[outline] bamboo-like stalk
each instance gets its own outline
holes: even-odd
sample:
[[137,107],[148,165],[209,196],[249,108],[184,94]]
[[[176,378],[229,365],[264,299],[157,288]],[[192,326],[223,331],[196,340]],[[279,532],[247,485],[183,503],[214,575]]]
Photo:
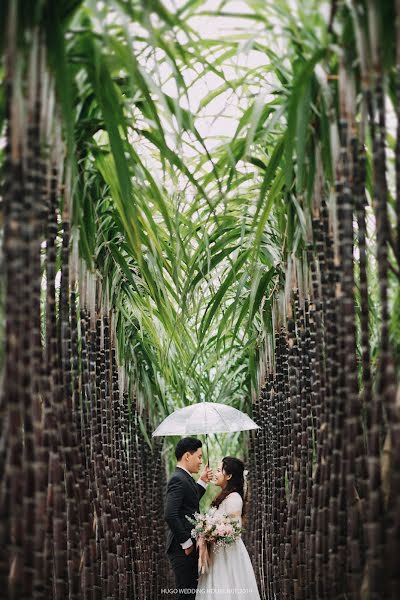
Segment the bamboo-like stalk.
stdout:
[[[9,598],[115,598],[139,597],[141,584],[147,586],[146,598],[155,597],[170,576],[159,542],[162,532],[162,500],[155,490],[164,484],[160,444],[155,444],[152,456],[144,451],[142,464],[136,466],[143,484],[136,489],[131,469],[145,440],[139,429],[129,432],[129,423],[137,421],[136,404],[129,416],[127,393],[119,395],[115,335],[109,335],[113,309],[107,305],[107,314],[95,303],[96,279],[83,265],[80,271],[77,244],[70,244],[71,168],[64,169],[64,154],[59,111],[54,100],[54,83],[46,65],[46,54],[40,29],[27,33],[27,56],[15,48],[17,14],[10,10],[9,55],[6,73],[6,177],[4,191],[4,254],[6,277],[6,358],[2,396],[2,435],[5,441],[4,468],[1,479],[1,540],[0,565],[1,583]],[[142,579],[141,556],[135,551],[135,541],[148,514],[159,525],[147,527],[144,548],[145,579]],[[130,455],[127,449],[133,431],[135,444]],[[26,89],[22,84],[23,69],[29,72]],[[150,421],[146,418],[147,435],[150,436]],[[45,275],[45,287],[42,291],[42,269]]]
[[[168,202],[160,201],[162,219],[151,214],[159,189],[139,158],[134,170],[126,159],[129,139],[118,134],[129,127],[123,117],[111,123],[110,107],[123,111],[132,99],[123,87],[124,107],[119,106],[120,81],[128,64],[109,67],[99,47],[100,32],[65,32],[63,17],[46,2],[38,3],[34,24],[11,0],[7,5],[7,31],[5,37],[5,132],[3,210],[4,219],[5,359],[1,400],[0,583],[10,598],[134,599],[154,600],[172,577],[163,552],[162,494],[166,481],[161,440],[148,444],[154,424],[146,385],[157,387],[160,365],[149,365],[158,352],[146,356],[144,369],[136,343],[140,336],[145,350],[154,342],[153,317],[165,322],[172,354],[180,355],[171,329],[186,331],[176,316],[177,293],[169,306],[168,293],[179,278],[180,265],[170,269],[175,226],[162,230],[161,220],[170,221]],[[277,70],[283,86],[274,97],[285,113],[287,129],[271,155],[264,146],[276,132],[256,126],[252,146],[268,159],[255,222],[267,207],[270,222],[249,235],[258,267],[273,264],[274,290],[252,287],[243,305],[246,272],[229,314],[233,316],[238,302],[241,321],[255,301],[246,332],[257,333],[258,387],[251,390],[253,415],[261,430],[249,434],[250,504],[246,538],[263,599],[308,600],[359,598],[394,600],[400,593],[397,559],[400,548],[400,423],[398,411],[398,367],[390,333],[396,325],[391,296],[400,261],[400,219],[391,208],[400,209],[400,113],[397,106],[396,197],[392,203],[388,170],[387,94],[396,71],[396,95],[399,100],[399,4],[396,0],[397,28],[388,31],[397,44],[396,65],[391,47],[382,60],[385,39],[376,1],[333,3],[328,53],[315,46],[310,62],[307,56],[315,36],[297,37],[292,81]],[[207,261],[189,266],[197,284],[226,249],[215,250],[219,224],[210,236],[206,223]],[[141,171],[152,202],[131,213],[131,188]],[[144,309],[139,336],[130,338],[137,318],[130,306],[141,293]],[[310,89],[310,118],[303,128],[303,90]],[[49,14],[60,19],[53,31],[67,34],[55,40],[49,30]],[[158,126],[157,110],[150,93],[144,95],[150,107],[151,121]],[[74,68],[54,65],[66,52]],[[165,146],[167,153],[175,170],[181,158]],[[75,72],[83,48],[87,50],[85,67]],[[109,142],[95,148],[93,130]],[[241,245],[250,228],[245,220],[241,225]],[[74,135],[78,140],[78,165],[74,165]],[[185,260],[192,261],[189,232]],[[377,317],[379,335],[370,338]],[[149,264],[160,274],[160,289]],[[209,303],[217,315],[222,303]],[[211,309],[203,323],[212,326]],[[159,254],[149,252],[152,244],[160,248]],[[185,316],[190,304],[185,290]],[[79,40],[69,56],[71,40]],[[254,169],[261,160],[250,157]],[[265,293],[257,313],[255,303]],[[377,294],[377,310],[370,311]]]

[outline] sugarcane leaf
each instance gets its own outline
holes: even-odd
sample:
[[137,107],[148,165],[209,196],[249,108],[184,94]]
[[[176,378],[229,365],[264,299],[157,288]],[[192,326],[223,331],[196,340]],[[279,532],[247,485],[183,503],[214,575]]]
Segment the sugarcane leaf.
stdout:
[[205,333],[222,301],[223,298],[226,292],[232,284],[249,255],[249,250],[245,250],[240,254],[238,258],[234,263],[231,269],[223,282],[207,307],[206,311],[201,323],[200,330],[200,340],[204,337]]

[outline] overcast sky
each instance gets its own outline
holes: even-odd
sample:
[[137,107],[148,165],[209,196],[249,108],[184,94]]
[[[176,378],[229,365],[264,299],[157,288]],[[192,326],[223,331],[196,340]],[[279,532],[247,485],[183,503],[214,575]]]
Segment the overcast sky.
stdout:
[[[251,39],[266,39],[262,24],[238,17],[197,16],[190,19],[189,24],[198,34],[200,38],[207,39],[222,40],[233,37],[237,39],[242,38],[240,50],[237,55],[227,60],[222,68],[226,79],[236,79],[242,74],[246,68],[255,68],[265,63],[266,59],[261,52],[251,51]],[[228,90],[214,99],[205,109],[198,113],[199,104],[210,92],[223,84],[223,80],[209,69],[206,74],[190,87],[189,94],[190,109],[197,117],[197,126],[202,136],[217,139],[225,136],[228,140],[234,133],[241,111],[239,104],[240,98]],[[244,2],[235,0],[224,5],[224,11],[238,14],[251,12],[248,5]],[[165,0],[165,5],[174,11],[186,4],[186,0]],[[208,0],[200,11],[215,11],[221,3],[217,0]],[[196,77],[195,73],[185,72],[184,76],[188,84]],[[173,94],[174,90],[174,84],[172,80],[165,87],[165,92]],[[185,105],[184,97],[181,104]]]

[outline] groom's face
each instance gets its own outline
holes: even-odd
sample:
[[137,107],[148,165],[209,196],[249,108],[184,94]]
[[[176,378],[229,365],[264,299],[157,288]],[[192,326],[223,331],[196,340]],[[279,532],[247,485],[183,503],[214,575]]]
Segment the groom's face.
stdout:
[[199,448],[192,454],[189,452],[186,453],[187,457],[187,459],[185,462],[185,468],[192,473],[197,473],[199,470],[201,466],[202,462],[202,448]]

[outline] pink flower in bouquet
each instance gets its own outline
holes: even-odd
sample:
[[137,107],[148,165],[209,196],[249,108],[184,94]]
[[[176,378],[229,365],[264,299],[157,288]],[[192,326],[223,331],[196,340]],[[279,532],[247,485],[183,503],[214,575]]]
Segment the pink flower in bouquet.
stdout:
[[226,527],[224,523],[221,523],[217,525],[215,532],[217,535],[222,536],[226,534]]
[[229,535],[233,534],[233,528],[230,524],[226,524],[225,527],[225,535]]

